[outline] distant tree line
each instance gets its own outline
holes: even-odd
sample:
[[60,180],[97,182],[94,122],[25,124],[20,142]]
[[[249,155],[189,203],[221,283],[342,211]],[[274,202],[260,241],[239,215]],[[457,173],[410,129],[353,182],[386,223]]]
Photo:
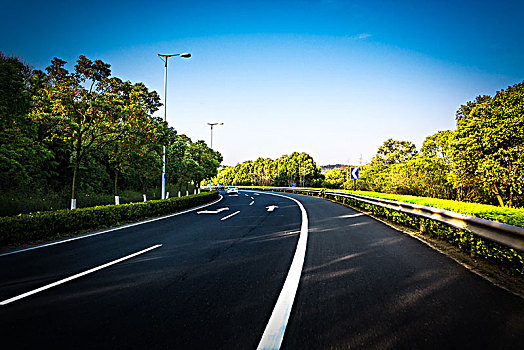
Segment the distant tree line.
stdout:
[[217,177],[215,181],[228,185],[243,185],[247,186],[251,185],[266,186],[290,186],[293,184],[300,187],[321,187],[323,178],[320,169],[311,156],[305,153],[294,152],[290,155],[285,155],[275,160],[268,158],[259,158],[255,161],[247,161],[240,163],[233,167],[227,167],[220,169]]
[[166,179],[169,189],[180,189],[182,185],[192,181],[197,188],[203,179],[215,176],[222,159],[221,154],[212,150],[202,141],[193,142],[186,135],[179,135],[160,118],[152,116],[162,105],[158,93],[149,90],[143,83],[133,83],[111,76],[110,65],[98,60],[93,61],[80,55],[72,71],[65,69],[66,62],[55,57],[44,72],[32,69],[18,58],[7,56],[0,52],[0,195],[4,198],[31,193],[38,195],[53,191],[59,193],[70,192],[70,198],[75,199],[79,189],[84,193],[113,193],[117,197],[120,189],[140,191],[145,195],[148,188],[160,186],[162,167],[162,146],[166,145],[167,160]]
[[[524,207],[524,82],[497,92],[493,97],[486,95],[480,96],[460,107],[456,114],[457,130],[440,131],[426,138],[420,150],[411,142],[389,139],[385,141],[371,161],[360,168],[360,178],[356,183],[357,189],[362,190],[421,196],[514,207]],[[349,174],[349,168],[329,170],[322,174],[310,155],[294,153],[275,160],[261,158],[222,169],[216,181],[234,185],[290,186],[293,182],[300,186],[354,189],[354,183]]]

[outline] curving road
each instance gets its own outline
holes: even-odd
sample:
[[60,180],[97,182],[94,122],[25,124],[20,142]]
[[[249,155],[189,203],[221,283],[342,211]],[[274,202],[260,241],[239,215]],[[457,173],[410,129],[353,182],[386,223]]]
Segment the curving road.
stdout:
[[[210,206],[167,218],[62,243],[0,256],[0,324],[2,343],[18,349],[48,346],[65,348],[253,349],[270,343],[261,342],[280,295],[291,265],[299,252],[297,248],[304,216],[298,204],[292,199],[271,194],[243,191],[237,196],[229,196]],[[283,334],[282,349],[378,348],[382,349],[467,348],[520,348],[524,342],[524,300],[496,287],[418,241],[347,207],[317,198],[286,194],[302,203],[308,219],[304,263],[297,279],[298,289],[290,296],[293,309],[281,324]]]

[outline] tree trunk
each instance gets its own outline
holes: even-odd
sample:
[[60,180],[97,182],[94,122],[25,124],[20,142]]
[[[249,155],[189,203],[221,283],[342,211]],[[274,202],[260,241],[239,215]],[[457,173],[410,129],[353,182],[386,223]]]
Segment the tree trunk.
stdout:
[[77,141],[75,152],[76,153],[74,170],[73,175],[72,187],[71,198],[71,210],[76,209],[76,180],[79,168],[79,165],[81,161],[81,159],[83,155],[81,154],[82,140],[81,133],[80,136],[78,140]]
[[493,185],[493,191],[499,203],[500,207],[504,207],[504,203],[499,191],[499,189],[495,186],[497,185]]
[[75,164],[73,175],[72,185],[71,198],[71,210],[76,209],[76,192],[75,194],[76,188],[76,180],[79,167],[79,162],[77,157],[77,161],[76,159]]
[[142,191],[144,202],[147,201],[146,192],[146,179],[139,174],[139,179],[141,183],[142,187]]

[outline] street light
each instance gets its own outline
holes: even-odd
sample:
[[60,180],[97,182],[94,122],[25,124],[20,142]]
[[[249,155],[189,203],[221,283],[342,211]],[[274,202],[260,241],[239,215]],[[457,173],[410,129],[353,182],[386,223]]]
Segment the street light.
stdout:
[[[175,57],[190,58],[192,54],[188,53],[183,53],[181,54],[173,54],[169,55],[163,54],[156,54],[160,57],[165,59],[162,60],[165,62],[164,87],[164,120],[167,124],[167,77],[168,57]],[[163,166],[162,175],[162,188],[161,199],[165,199],[165,183],[166,161],[166,152],[165,145],[163,145],[163,149],[162,162]]]
[[[210,149],[213,150],[213,127],[217,125],[221,125],[225,124],[221,122],[219,123],[208,123],[206,124],[210,125],[211,131],[211,136]],[[210,180],[210,190],[212,190],[212,177]]]

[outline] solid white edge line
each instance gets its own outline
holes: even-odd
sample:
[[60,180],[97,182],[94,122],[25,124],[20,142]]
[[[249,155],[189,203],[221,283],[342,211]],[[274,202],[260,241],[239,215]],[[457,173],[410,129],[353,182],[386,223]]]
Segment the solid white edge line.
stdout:
[[221,218],[221,221],[223,221],[230,218],[235,215],[239,214],[240,212],[241,211],[237,211],[225,217]]
[[274,308],[270,318],[259,343],[257,349],[279,349],[282,343],[292,307],[300,279],[304,262],[307,245],[308,233],[308,218],[307,213],[304,207],[299,201],[294,198],[283,195],[272,193],[263,193],[265,194],[277,196],[290,199],[298,204],[302,214],[301,230],[294,257],[283,287]]
[[6,305],[13,302],[40,292],[70,281],[97,271],[134,257],[145,253],[151,250],[161,247],[163,245],[159,244],[143,250],[124,257],[105,264],[91,269],[72,276],[31,291],[12,298],[8,299],[4,301],[0,302],[0,305]]
[[223,195],[219,195],[219,199],[211,203],[206,204],[180,212],[175,213],[143,221],[138,222],[115,227],[102,231],[76,237],[59,241],[37,246],[29,248],[6,253],[0,255],[0,257],[6,256],[33,250],[46,247],[60,244],[82,239],[91,237],[111,232],[152,222],[176,216],[188,213],[189,212],[201,209],[215,204],[219,202],[223,199]]

